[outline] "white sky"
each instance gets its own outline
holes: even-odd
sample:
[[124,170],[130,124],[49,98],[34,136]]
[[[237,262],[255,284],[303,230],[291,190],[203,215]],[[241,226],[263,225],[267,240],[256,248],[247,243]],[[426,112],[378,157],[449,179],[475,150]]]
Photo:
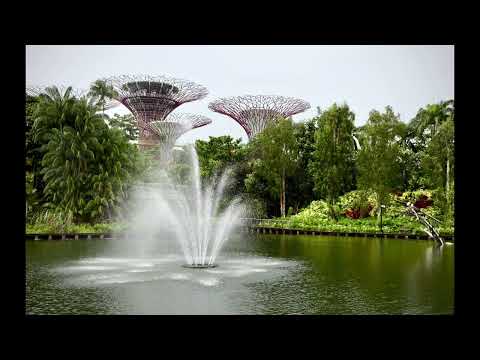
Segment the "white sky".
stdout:
[[[180,106],[174,111],[197,113],[207,116],[213,120],[211,124],[191,131],[179,138],[177,144],[191,143],[197,139],[206,139],[210,136],[230,135],[248,141],[245,132],[233,119],[209,110],[208,103],[216,98],[249,94],[281,95],[301,98],[309,102],[312,108],[293,117],[296,122],[316,116],[318,106],[325,109],[334,103],[347,103],[356,115],[356,126],[364,124],[371,109],[383,110],[386,105],[391,105],[396,113],[400,113],[402,121],[409,121],[421,106],[454,97],[454,46],[312,46],[129,46],[122,45],[66,46],[35,46],[26,46],[26,85],[70,85],[77,88],[87,88],[96,79],[114,75],[143,73],[181,78],[196,82],[208,88],[209,94],[206,98]],[[115,112],[122,114],[129,113],[126,108],[120,106],[109,111],[110,116]]]

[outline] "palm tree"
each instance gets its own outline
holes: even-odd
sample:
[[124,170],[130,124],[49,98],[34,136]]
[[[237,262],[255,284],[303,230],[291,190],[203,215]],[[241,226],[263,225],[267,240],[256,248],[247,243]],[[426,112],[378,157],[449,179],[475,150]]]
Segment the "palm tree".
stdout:
[[75,98],[72,94],[72,87],[68,87],[63,94],[60,91],[55,85],[51,87],[47,87],[43,93],[38,98],[38,104],[33,115],[34,120],[32,130],[35,141],[42,145],[48,142],[50,131],[54,128],[61,128],[65,125],[70,125],[74,123],[75,119],[75,114],[73,110],[73,107],[75,103]]
[[[99,122],[104,123],[96,112],[97,108],[85,99],[81,99],[74,102],[71,111],[74,115],[74,121],[61,123],[59,127],[49,129],[48,143],[43,147],[46,151],[42,161],[44,178],[46,184],[45,193],[53,204],[57,205],[68,214],[76,216],[81,215],[85,200],[90,197],[88,184],[91,177],[90,173],[95,161],[95,156],[93,151],[97,146],[96,136]],[[63,113],[61,119],[66,118]]]
[[128,143],[127,139],[120,129],[110,129],[98,111],[98,104],[95,99],[84,97],[80,99],[74,99],[73,106],[67,110],[74,116],[61,114],[60,118],[70,120],[48,130],[48,142],[44,144],[45,154],[42,161],[42,173],[46,185],[45,194],[52,205],[57,207],[77,221],[90,221],[111,213],[116,206],[125,197],[130,175],[135,166],[134,159],[134,146]]
[[425,142],[431,140],[437,132],[441,124],[450,118],[452,118],[454,113],[454,100],[449,100],[447,101],[442,101],[437,104],[430,104],[425,107],[420,109],[415,117],[411,122],[409,126],[419,139],[420,141]]
[[90,96],[98,98],[98,103],[102,108],[102,112],[103,118],[105,115],[105,106],[108,99],[113,99],[117,94],[113,87],[109,85],[103,80],[97,80],[90,86],[90,90],[88,94]]

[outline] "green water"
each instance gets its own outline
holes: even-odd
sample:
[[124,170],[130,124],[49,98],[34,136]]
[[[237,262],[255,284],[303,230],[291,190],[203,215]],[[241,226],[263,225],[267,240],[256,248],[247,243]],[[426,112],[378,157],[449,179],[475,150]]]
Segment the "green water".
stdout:
[[219,267],[208,270],[182,268],[182,258],[173,253],[155,252],[138,257],[131,254],[116,254],[113,250],[116,240],[26,241],[26,314],[452,314],[454,310],[454,246],[445,246],[440,250],[430,241],[417,240],[239,234],[229,241],[217,262]]

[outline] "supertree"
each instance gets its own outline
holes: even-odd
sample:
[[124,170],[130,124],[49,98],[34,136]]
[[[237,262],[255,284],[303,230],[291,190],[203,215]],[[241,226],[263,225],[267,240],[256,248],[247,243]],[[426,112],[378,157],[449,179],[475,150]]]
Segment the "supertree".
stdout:
[[142,121],[146,123],[154,121],[162,121],[175,109],[182,104],[204,98],[209,93],[205,87],[189,81],[162,76],[138,75],[122,75],[103,79],[109,85],[111,85],[117,94],[116,99],[131,111],[138,121]]
[[226,115],[232,118],[242,126],[250,139],[263,130],[269,122],[282,118],[286,118],[298,113],[302,112],[310,108],[309,104],[303,100],[287,97],[271,95],[247,95],[227,98],[221,98],[210,103],[209,107],[212,111]]
[[159,146],[161,155],[164,160],[170,160],[171,152],[177,139],[187,131],[207,125],[211,123],[211,119],[201,115],[184,113],[172,113],[164,121],[157,121],[146,122],[141,120],[137,122],[140,133],[139,147],[144,149],[154,146]]

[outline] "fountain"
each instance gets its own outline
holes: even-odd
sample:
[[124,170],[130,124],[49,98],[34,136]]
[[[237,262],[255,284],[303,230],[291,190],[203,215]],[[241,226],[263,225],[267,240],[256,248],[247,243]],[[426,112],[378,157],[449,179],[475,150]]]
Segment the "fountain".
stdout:
[[182,182],[172,176],[167,170],[176,164],[165,165],[155,171],[153,176],[158,182],[136,187],[133,193],[133,225],[129,239],[130,247],[143,250],[143,255],[151,252],[152,245],[160,243],[167,238],[174,238],[183,255],[185,267],[200,269],[216,267],[216,259],[235,226],[244,208],[243,204],[238,197],[226,204],[224,192],[229,183],[230,171],[225,171],[209,184],[202,184],[198,157],[193,146],[189,146],[187,152],[189,175],[187,180]]

